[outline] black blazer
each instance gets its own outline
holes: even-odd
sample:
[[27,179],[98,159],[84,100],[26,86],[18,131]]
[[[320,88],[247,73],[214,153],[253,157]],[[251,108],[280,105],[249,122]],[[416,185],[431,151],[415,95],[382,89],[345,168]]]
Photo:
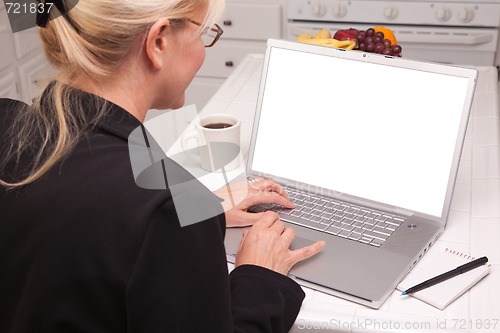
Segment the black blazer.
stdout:
[[[228,275],[224,246],[225,222],[224,214],[181,228],[169,189],[149,190],[136,186],[131,166],[127,140],[130,133],[141,124],[135,117],[114,104],[107,117],[87,133],[67,157],[40,180],[19,189],[7,190],[0,186],[0,333],[41,332],[262,332],[287,332],[294,322],[305,294],[297,284],[285,276],[257,266],[239,266]],[[11,100],[0,99],[0,157],[7,143],[5,137],[19,104]],[[200,200],[219,206],[219,199],[200,184],[199,192],[189,194],[194,204]],[[0,177],[13,179],[32,156],[23,156],[20,165],[9,164]],[[82,101],[96,97],[79,91]],[[179,169],[187,177],[192,177],[186,171]]]

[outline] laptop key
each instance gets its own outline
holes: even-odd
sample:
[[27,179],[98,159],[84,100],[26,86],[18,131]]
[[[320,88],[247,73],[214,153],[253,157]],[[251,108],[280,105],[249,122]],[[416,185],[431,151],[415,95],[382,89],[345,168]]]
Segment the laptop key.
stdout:
[[313,203],[317,200],[316,199],[312,197],[309,197],[304,200],[304,201],[308,203]]
[[368,231],[372,231],[374,227],[373,225],[366,224],[362,226],[362,229]]
[[342,217],[346,214],[345,213],[341,211],[337,211],[337,209],[334,213],[335,216]]
[[357,234],[361,236],[362,232],[363,234],[363,229],[357,227],[353,227],[355,228],[352,230],[352,232]]
[[332,214],[333,215],[335,211],[334,209],[330,208],[325,208],[324,211],[326,213]]
[[350,213],[348,213],[344,215],[344,218],[352,220],[356,217],[352,214]]
[[364,221],[365,225],[367,225],[374,226],[376,223],[377,222],[371,219],[368,219]]
[[318,217],[322,215],[322,211],[314,209],[313,209],[311,213],[311,215],[316,216]]
[[381,234],[375,233],[373,231],[369,233],[367,232],[364,233],[365,236],[370,237],[376,239],[380,239],[378,240],[385,241],[387,238],[387,236]]
[[323,219],[321,217],[317,216],[313,216],[313,219],[312,217],[311,221],[316,222],[319,224]]
[[325,227],[325,226],[319,223],[307,220],[306,220],[292,216],[284,216],[286,217],[282,217],[283,221],[289,222],[289,223],[309,228],[316,230],[323,231]]
[[274,207],[277,206],[273,203],[267,203],[269,204],[265,204],[259,205],[268,210],[270,210]]
[[340,222],[344,219],[340,216],[334,215],[332,218],[332,221],[337,222],[341,223]]
[[367,244],[371,242],[373,239],[374,238],[366,237],[364,234],[359,240],[360,242],[367,243]]
[[338,234],[338,236],[346,238],[350,236],[349,235],[352,233],[349,231],[345,230],[341,230]]
[[385,229],[388,225],[387,223],[383,222],[378,222],[376,225],[376,227]]
[[354,223],[352,225],[356,227],[361,228],[364,226],[364,223],[360,222],[356,220],[354,220]]
[[290,200],[298,207],[304,207],[305,203],[304,201],[300,200],[299,200],[293,199],[295,200]]
[[328,213],[324,212],[325,213],[322,213],[321,217],[325,219],[328,219],[329,220],[333,218],[333,214]]
[[323,212],[325,209],[325,207],[317,205],[314,205],[316,206],[312,209]]
[[315,216],[305,213],[307,214],[304,214],[300,216],[302,219],[310,220]]
[[356,210],[354,213],[355,216],[357,216],[357,218],[362,216],[366,213],[361,210]]
[[332,235],[337,235],[341,230],[340,228],[333,226],[328,227],[325,231],[327,233],[334,234]]
[[371,213],[366,214],[365,217],[369,219],[373,219],[378,216],[374,214],[370,212]]
[[312,208],[308,208],[306,207],[300,210],[303,211],[301,212],[308,214],[310,214],[311,213],[313,209]]
[[389,233],[383,229],[377,228],[375,228],[371,231],[373,232],[379,234],[377,235],[382,235],[386,238],[391,235],[389,234],[391,233]]
[[377,246],[375,247],[380,247],[383,243],[384,241],[376,238],[374,239],[370,242],[370,245]]
[[341,221],[342,224],[348,225],[352,225],[354,221],[350,219],[343,218]]
[[267,211],[268,209],[259,205],[260,206],[255,206],[252,210],[252,212],[256,213],[263,212]]
[[387,220],[384,222],[393,226],[397,227],[399,226],[401,222],[394,220]]
[[327,208],[332,208],[336,205],[335,204],[331,202],[328,202],[323,205],[323,206]]
[[361,234],[357,234],[353,232],[354,233],[351,233],[348,237],[348,238],[356,241],[360,240],[361,236]]
[[342,226],[341,222],[334,221],[331,225],[332,227],[336,227],[340,229],[342,228]]
[[351,232],[351,231],[355,228],[349,225],[342,224],[341,229],[347,231]]

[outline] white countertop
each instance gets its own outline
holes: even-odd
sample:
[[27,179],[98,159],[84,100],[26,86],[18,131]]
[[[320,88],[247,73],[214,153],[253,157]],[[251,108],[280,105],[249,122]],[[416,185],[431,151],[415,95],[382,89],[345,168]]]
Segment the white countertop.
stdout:
[[[451,331],[464,332],[500,332],[500,131],[497,69],[493,67],[479,67],[480,72],[464,149],[449,220],[447,227],[444,233],[422,260],[430,260],[446,248],[477,256],[488,256],[492,272],[470,290],[442,311],[416,299],[400,297],[400,292],[395,291],[380,309],[376,310],[316,291],[303,287],[307,295],[292,332],[301,332],[325,330],[353,332],[386,331],[402,331],[437,332]],[[263,55],[251,54],[238,67],[200,113],[229,113],[239,116],[242,120],[242,153],[247,156],[260,80],[263,59]]]
[[[487,256],[491,265],[491,273],[442,311],[414,298],[401,296],[399,291],[395,291],[380,309],[376,310],[304,287],[306,297],[292,332],[315,332],[319,330],[350,332],[393,332],[397,331],[434,332],[500,332],[500,137],[498,73],[496,67],[479,67],[479,77],[458,176],[448,224],[444,233],[417,265],[430,261],[447,248],[477,257]],[[247,157],[262,68],[263,55],[249,54],[211,99],[200,114],[227,113],[237,115],[242,120],[241,137],[243,158]],[[195,107],[191,106],[179,111],[166,113],[145,125],[169,156],[179,156],[180,147],[178,137],[172,136],[165,138],[167,118],[177,113],[177,118],[173,117],[179,133],[194,126],[191,121],[196,115]],[[225,184],[221,174],[213,173],[197,178],[210,188],[215,189]],[[190,159],[177,160],[187,169],[199,173],[198,167]],[[243,166],[227,174],[230,180],[245,170]]]

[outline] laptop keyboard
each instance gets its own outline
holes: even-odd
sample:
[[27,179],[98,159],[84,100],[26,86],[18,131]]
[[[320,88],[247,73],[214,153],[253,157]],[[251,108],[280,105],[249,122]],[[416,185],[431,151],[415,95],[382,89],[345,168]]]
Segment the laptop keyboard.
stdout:
[[293,209],[287,209],[280,205],[272,204],[264,204],[251,207],[249,211],[256,212],[260,212],[268,210],[272,210],[280,214],[283,220],[295,224],[373,246],[380,247],[404,221],[404,217],[386,213],[355,205],[325,197],[303,193],[292,188],[283,186],[290,199],[297,206]]

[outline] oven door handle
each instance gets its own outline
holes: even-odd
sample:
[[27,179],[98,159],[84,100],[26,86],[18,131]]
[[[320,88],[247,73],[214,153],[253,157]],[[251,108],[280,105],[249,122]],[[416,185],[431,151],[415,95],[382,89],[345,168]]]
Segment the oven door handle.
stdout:
[[461,34],[419,33],[412,32],[414,33],[399,32],[397,35],[398,44],[399,43],[403,45],[407,43],[437,44],[444,45],[442,44],[451,45],[477,45],[484,44],[490,42],[493,38],[493,34],[489,33],[481,33]]

